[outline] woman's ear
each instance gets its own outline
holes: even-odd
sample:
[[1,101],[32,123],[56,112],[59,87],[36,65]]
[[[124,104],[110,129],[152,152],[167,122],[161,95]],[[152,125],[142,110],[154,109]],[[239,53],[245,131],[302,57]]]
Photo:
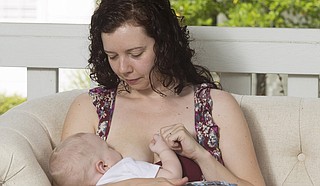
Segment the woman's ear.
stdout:
[[97,162],[95,166],[97,171],[102,174],[104,174],[109,168],[107,164],[105,164],[105,162],[101,160]]

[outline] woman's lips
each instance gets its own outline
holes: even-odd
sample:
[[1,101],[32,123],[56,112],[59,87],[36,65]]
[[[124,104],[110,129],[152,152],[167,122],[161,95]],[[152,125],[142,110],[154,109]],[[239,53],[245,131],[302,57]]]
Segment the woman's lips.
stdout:
[[137,84],[137,83],[140,78],[135,78],[137,79],[128,79],[124,80],[130,85],[134,85]]

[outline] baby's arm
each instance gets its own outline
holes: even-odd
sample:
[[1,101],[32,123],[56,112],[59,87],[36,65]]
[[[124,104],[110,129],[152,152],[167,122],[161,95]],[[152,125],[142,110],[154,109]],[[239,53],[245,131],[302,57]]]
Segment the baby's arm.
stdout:
[[173,150],[171,150],[163,140],[161,136],[157,134],[155,134],[149,146],[152,152],[157,153],[162,163],[162,168],[160,168],[158,173],[156,177],[163,177],[168,179],[181,178],[182,176],[182,168],[179,160],[177,156]]

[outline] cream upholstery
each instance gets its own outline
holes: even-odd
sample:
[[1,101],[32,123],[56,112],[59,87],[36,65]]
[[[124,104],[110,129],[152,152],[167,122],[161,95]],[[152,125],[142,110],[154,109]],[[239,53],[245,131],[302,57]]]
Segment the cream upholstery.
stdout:
[[[316,98],[271,97],[246,96],[234,95],[243,110],[249,124],[260,165],[265,179],[268,186],[291,185],[289,186],[300,185],[298,186],[320,185],[320,146],[320,99]],[[67,92],[61,93],[29,101],[12,109],[0,117],[0,185],[7,186],[17,185],[20,186],[50,186],[50,179],[47,175],[47,170],[48,158],[53,148],[59,143],[63,122],[70,104],[75,96],[86,90],[74,90]]]

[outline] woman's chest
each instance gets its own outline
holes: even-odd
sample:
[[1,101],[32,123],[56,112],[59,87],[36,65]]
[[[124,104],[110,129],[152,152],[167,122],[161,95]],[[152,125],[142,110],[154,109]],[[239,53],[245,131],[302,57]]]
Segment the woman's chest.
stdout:
[[114,113],[112,117],[111,126],[107,140],[109,144],[122,153],[123,156],[130,156],[136,159],[152,162],[154,161],[152,153],[149,148],[149,144],[154,134],[158,133],[162,127],[179,123],[183,123],[191,134],[195,135],[194,118],[195,114],[193,101],[192,101],[169,103],[158,103],[150,104],[138,102],[134,103],[127,103],[123,106],[120,101],[115,107]]

